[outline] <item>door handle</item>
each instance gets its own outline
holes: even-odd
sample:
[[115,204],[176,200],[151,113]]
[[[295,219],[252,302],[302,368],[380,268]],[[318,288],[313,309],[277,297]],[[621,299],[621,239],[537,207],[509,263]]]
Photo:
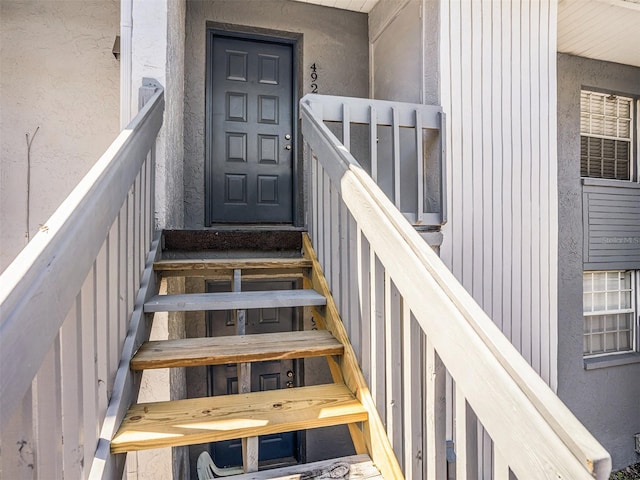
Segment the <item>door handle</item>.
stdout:
[[288,145],[285,146],[286,151],[287,150],[291,150],[292,148],[292,146],[288,144]]

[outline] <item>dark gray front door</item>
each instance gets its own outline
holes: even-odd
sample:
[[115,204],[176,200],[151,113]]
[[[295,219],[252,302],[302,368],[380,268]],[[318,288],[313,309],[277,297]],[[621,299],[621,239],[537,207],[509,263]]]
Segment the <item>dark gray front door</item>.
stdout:
[[210,31],[207,100],[207,140],[210,144],[207,149],[207,180],[208,223],[293,223],[293,155],[294,149],[293,112],[292,49],[291,45],[219,36]]

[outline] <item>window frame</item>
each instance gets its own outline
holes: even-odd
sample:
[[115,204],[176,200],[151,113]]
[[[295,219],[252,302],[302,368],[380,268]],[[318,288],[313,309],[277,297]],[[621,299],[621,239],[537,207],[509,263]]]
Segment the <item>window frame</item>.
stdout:
[[[640,96],[632,94],[620,92],[605,90],[583,86],[580,90],[578,106],[579,108],[579,138],[581,143],[583,137],[592,138],[608,139],[616,141],[627,141],[622,137],[613,137],[605,135],[582,133],[582,93],[590,93],[603,96],[613,96],[624,99],[630,100],[630,128],[629,132],[630,136],[629,141],[630,154],[629,161],[629,179],[623,179],[611,178],[599,176],[583,176],[580,170],[580,177],[584,179],[596,179],[615,182],[627,182],[640,183],[640,140],[639,136],[640,126]],[[580,145],[580,161],[582,157],[582,148]]]
[[[636,354],[639,352],[640,342],[640,270],[591,270],[583,272],[583,307],[582,318],[583,332],[582,336],[583,344],[583,359],[590,360],[623,355]],[[593,311],[585,312],[585,294],[605,293],[604,295],[612,291],[606,290],[599,292],[592,291],[590,292],[585,291],[584,284],[585,275],[589,274],[608,273],[629,272],[631,285],[629,289],[630,293],[631,307],[623,309]],[[586,334],[585,329],[585,322],[587,317],[623,314],[627,314],[631,313],[630,328],[630,345],[629,349],[623,350],[615,350],[592,353],[585,352],[584,343]],[[627,291],[626,289],[617,292]]]

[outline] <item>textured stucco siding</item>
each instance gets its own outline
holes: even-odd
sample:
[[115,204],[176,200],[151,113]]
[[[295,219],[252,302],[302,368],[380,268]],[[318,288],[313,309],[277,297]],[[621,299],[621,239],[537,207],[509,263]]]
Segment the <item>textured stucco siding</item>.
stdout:
[[303,34],[303,61],[301,66],[302,94],[310,93],[310,67],[314,62],[317,66],[319,94],[368,97],[368,53],[367,16],[363,14],[284,0],[203,1],[193,0],[187,2],[185,77],[185,141],[184,188],[185,228],[201,228],[204,224],[205,184],[204,152],[205,148],[205,85],[206,21]]
[[564,54],[558,54],[558,178],[559,216],[562,220],[559,225],[559,256],[558,279],[559,284],[558,321],[558,395],[612,455],[614,469],[640,460],[640,455],[635,453],[633,434],[640,433],[640,363],[589,370],[584,370],[583,355],[583,247],[582,192],[580,177],[580,89],[585,88],[616,92],[634,96],[640,95],[640,68],[592,60]]
[[32,137],[38,127],[31,149],[31,176],[30,233],[32,237],[86,173],[119,133],[119,64],[112,54],[114,40],[119,31],[119,2],[113,0],[91,1],[4,1],[0,3],[0,272],[4,269],[26,244],[27,158],[26,132]]

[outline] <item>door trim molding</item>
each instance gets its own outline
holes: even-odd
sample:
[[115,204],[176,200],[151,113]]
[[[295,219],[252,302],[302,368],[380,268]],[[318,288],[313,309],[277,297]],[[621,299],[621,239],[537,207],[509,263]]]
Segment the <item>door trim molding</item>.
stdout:
[[236,38],[292,46],[292,115],[293,137],[296,141],[293,146],[292,181],[293,226],[300,227],[305,226],[305,210],[304,173],[302,139],[299,124],[298,102],[302,97],[303,73],[300,67],[303,63],[303,34],[299,33],[268,29],[257,27],[206,21],[205,104],[205,151],[204,166],[205,212],[204,225],[209,228],[212,224],[212,215],[208,193],[212,188],[210,182],[212,177],[208,174],[210,166],[208,160],[211,156],[212,140],[212,134],[209,124],[213,111],[212,83],[211,78],[213,67],[212,54],[214,37]]

